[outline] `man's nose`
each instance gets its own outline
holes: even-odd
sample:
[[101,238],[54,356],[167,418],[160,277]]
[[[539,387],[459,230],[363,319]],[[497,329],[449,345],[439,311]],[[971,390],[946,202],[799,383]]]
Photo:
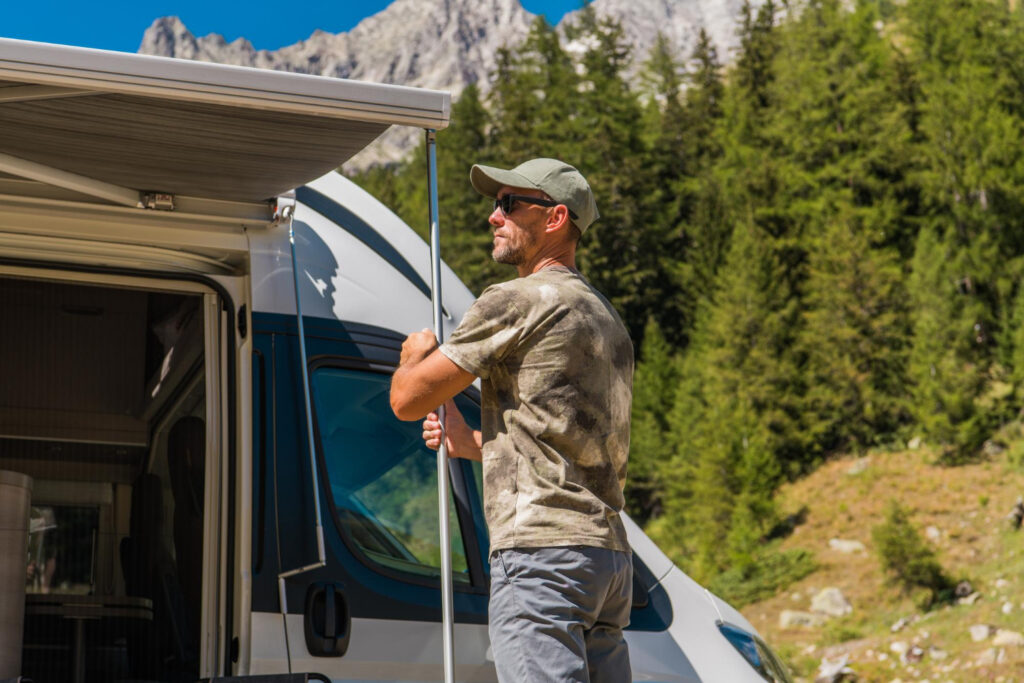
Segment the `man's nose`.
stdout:
[[488,220],[491,225],[495,227],[499,227],[503,225],[505,221],[505,217],[500,207],[496,207],[490,215]]

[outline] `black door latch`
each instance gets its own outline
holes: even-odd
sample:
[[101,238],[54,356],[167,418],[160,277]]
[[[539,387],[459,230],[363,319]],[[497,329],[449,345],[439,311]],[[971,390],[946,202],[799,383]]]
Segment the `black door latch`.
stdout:
[[323,657],[341,657],[346,653],[350,638],[351,619],[348,604],[340,585],[329,582],[317,582],[310,585],[306,595],[304,617],[306,647],[311,655]]

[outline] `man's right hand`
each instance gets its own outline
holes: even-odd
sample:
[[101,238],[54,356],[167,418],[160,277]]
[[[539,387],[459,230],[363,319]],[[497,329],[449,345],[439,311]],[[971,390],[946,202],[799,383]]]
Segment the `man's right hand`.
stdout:
[[[452,400],[445,402],[445,443],[449,457],[461,458],[482,461],[480,432],[471,429]],[[426,417],[423,423],[423,439],[428,448],[435,450],[440,448],[442,433],[440,420],[437,412],[431,412]]]

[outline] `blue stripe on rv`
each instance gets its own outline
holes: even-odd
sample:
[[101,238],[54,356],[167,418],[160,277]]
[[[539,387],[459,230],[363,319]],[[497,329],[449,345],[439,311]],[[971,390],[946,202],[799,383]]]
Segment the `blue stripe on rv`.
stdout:
[[372,250],[391,265],[430,300],[431,296],[430,287],[398,250],[387,241],[380,233],[350,210],[321,193],[307,186],[296,189],[296,200],[302,203],[341,227]]

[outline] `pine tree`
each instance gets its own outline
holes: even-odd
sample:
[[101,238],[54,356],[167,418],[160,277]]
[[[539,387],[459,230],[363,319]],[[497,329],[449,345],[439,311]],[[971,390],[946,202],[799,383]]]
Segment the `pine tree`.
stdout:
[[652,539],[682,566],[688,568],[693,566],[696,545],[693,533],[695,506],[694,499],[695,470],[707,455],[699,453],[698,438],[706,410],[701,387],[702,375],[701,358],[692,347],[678,357],[675,364],[676,382],[672,404],[666,406],[666,431],[664,435],[664,447],[667,454],[659,464],[658,470],[662,508],[660,516],[653,518],[644,529]]
[[446,260],[473,292],[478,293],[491,284],[507,280],[511,275],[508,267],[493,261],[491,254],[493,245],[492,234],[487,219],[492,210],[491,201],[477,193],[468,180],[472,164],[499,164],[489,147],[488,126],[489,114],[482,104],[477,86],[471,83],[463,92],[452,108],[452,122],[448,128],[438,134],[438,170],[439,200],[445,233],[444,251]]
[[683,81],[680,72],[681,67],[674,55],[670,44],[665,36],[659,33],[646,64],[648,86],[650,90],[649,112],[647,116],[651,133],[649,141],[648,165],[652,183],[651,193],[648,199],[652,212],[669,226],[682,224],[685,208],[684,199],[678,195],[678,186],[682,179],[691,172],[693,162],[687,152],[687,142],[690,132],[681,96]]
[[895,235],[916,229],[913,219],[902,212],[905,196],[913,196],[911,135],[897,94],[898,79],[887,46],[877,32],[878,16],[872,4],[863,3],[851,12],[837,0],[813,0],[786,27],[775,84],[779,109],[772,131],[786,165],[785,204],[778,212],[790,226],[806,255],[806,280],[799,283],[804,311],[798,341],[808,387],[800,411],[808,444],[817,454],[848,446],[860,450],[891,437],[904,419],[900,408],[905,392],[905,354],[909,325],[906,316]]
[[773,35],[777,6],[770,0],[764,4],[755,12],[749,0],[745,0],[741,8],[741,17],[739,31],[741,50],[737,61],[736,78],[737,88],[744,93],[754,107],[764,108],[769,105],[768,89],[774,78],[773,60],[778,47],[778,42]]
[[676,390],[679,380],[678,361],[656,322],[652,318],[646,326],[639,360],[634,373],[628,484],[626,491],[627,509],[636,522],[642,525],[652,518],[660,515],[663,509],[664,486],[661,473],[667,467],[672,454],[672,447],[669,437],[669,412],[674,403]]
[[[912,370],[915,387],[914,406],[925,436],[949,446],[948,457],[957,460],[972,454],[1001,417],[991,402],[1005,371],[1000,362],[1010,344],[1003,337],[1014,333],[1001,327],[1010,319],[1015,273],[1011,266],[1024,250],[1021,210],[1024,200],[1024,154],[1018,146],[1005,143],[1024,134],[1024,97],[1017,69],[1022,56],[1020,16],[1004,5],[976,0],[910,1],[906,9],[923,99],[921,110],[922,195],[930,232],[915,256],[914,307],[916,314]],[[924,258],[927,251],[941,252],[948,258],[941,272]],[[929,281],[940,287],[944,301],[922,287]],[[932,333],[945,342],[944,349],[922,335]]]
[[400,164],[382,164],[369,167],[361,172],[352,174],[352,180],[382,203],[398,213],[399,200],[398,177]]
[[[773,114],[770,90],[776,46],[773,3],[769,2],[755,16],[747,3],[740,37],[743,50],[724,96],[722,121],[715,129],[723,151],[711,171],[721,183],[722,205],[729,207],[720,219],[731,239],[728,252],[705,299],[698,306],[693,337],[683,366],[686,376],[671,414],[674,476],[666,477],[670,490],[683,490],[686,509],[666,502],[666,516],[678,527],[671,531],[667,522],[654,526],[653,533],[686,548],[685,566],[705,579],[735,563],[742,563],[752,557],[762,536],[776,520],[771,496],[780,480],[784,459],[793,457],[793,438],[796,434],[792,397],[799,377],[791,355],[792,332],[799,320],[793,279],[783,258],[789,237],[769,220],[776,193],[771,149],[765,144],[767,127]],[[709,232],[719,226],[704,225]]]
[[807,305],[801,343],[807,358],[807,390],[802,404],[803,420],[817,449],[824,453],[847,448],[861,453],[869,447],[892,439],[907,418],[904,409],[906,398],[906,367],[909,332],[901,267],[891,250],[872,248],[867,230],[849,215],[837,215],[829,223],[810,259]]
[[720,144],[716,135],[716,129],[723,114],[724,86],[721,76],[722,66],[715,47],[706,31],[701,27],[686,76],[687,88],[684,114],[687,127],[686,143],[688,151],[687,158],[691,159],[691,171],[701,170],[721,153]]
[[[950,461],[967,456],[1024,402],[1024,148],[1011,143],[1024,133],[1024,12],[987,0],[809,1],[799,6],[771,1],[742,9],[739,58],[724,74],[706,34],[685,63],[660,39],[648,60],[644,96],[629,88],[623,71],[631,56],[619,26],[585,10],[564,46],[559,34],[540,18],[519,50],[501,52],[486,108],[472,89],[455,103],[451,128],[438,134],[443,231],[447,258],[474,289],[512,275],[490,262],[485,202],[465,181],[471,163],[511,166],[533,156],[555,156],[575,164],[590,178],[603,216],[581,241],[580,266],[621,311],[641,352],[637,375],[628,505],[651,535],[699,578],[762,561],[765,537],[777,517],[772,495],[782,479],[798,475],[837,449],[862,449],[914,431],[947,448]],[[417,230],[425,230],[424,157],[421,149],[410,161],[363,175]]]
[[1013,308],[1008,329],[1012,331],[1009,337],[1009,343],[1007,364],[1010,370],[1009,379],[1014,389],[1015,398],[1017,406],[1024,405],[1024,287],[1019,287]]
[[778,344],[785,341],[787,306],[778,296],[779,266],[769,240],[759,228],[748,223],[737,225],[715,296],[715,305],[699,317],[695,338],[683,368],[697,376],[677,394],[677,405],[672,414],[673,441],[676,445],[672,469],[693,479],[685,483],[689,509],[665,505],[693,539],[693,570],[705,578],[752,554],[758,541],[776,521],[771,497],[784,472],[778,455],[785,452],[788,439],[788,382],[794,371],[781,360]]
[[[634,339],[640,339],[649,316],[660,320],[660,309],[675,290],[675,284],[663,268],[662,253],[672,247],[666,241],[665,226],[650,216],[645,198],[650,195],[652,185],[649,170],[645,162],[648,152],[636,123],[642,119],[643,113],[636,94],[631,92],[623,74],[631,56],[620,24],[608,18],[599,18],[590,6],[581,11],[577,24],[567,29],[567,36],[588,47],[580,58],[582,72],[577,105],[568,108],[577,115],[574,124],[583,137],[567,159],[584,172],[596,195],[601,217],[581,240],[578,256],[581,269],[618,309]],[[553,92],[551,98],[573,98],[563,92]]]
[[771,214],[762,210],[772,203],[780,183],[778,170],[775,166],[773,144],[767,134],[772,116],[771,85],[774,80],[773,65],[778,46],[777,30],[774,25],[775,5],[769,0],[755,14],[749,2],[743,3],[739,31],[741,51],[730,73],[730,84],[722,99],[722,117],[715,136],[722,147],[722,154],[713,172],[721,187],[722,205],[727,208],[722,221],[730,232],[737,223],[755,221],[776,235],[779,231],[767,224]]
[[923,435],[934,442],[949,447],[943,458],[953,463],[970,456],[986,436],[991,418],[980,410],[977,402],[984,389],[986,375],[967,359],[976,356],[976,347],[986,342],[980,330],[975,328],[975,321],[983,314],[981,301],[974,295],[971,279],[959,277],[963,264],[955,244],[931,227],[920,232],[909,286],[913,315],[913,344],[910,357],[910,370],[914,383],[911,408]]
[[[676,297],[667,313],[676,323],[666,327],[678,346],[685,346],[692,332],[699,303],[710,301],[718,268],[724,258],[730,232],[720,181],[715,171],[715,165],[723,154],[716,132],[722,118],[723,85],[716,51],[707,33],[702,29],[684,79],[688,85],[683,104],[666,103],[661,126],[663,132],[651,150],[658,168],[671,168],[673,172],[656,174],[656,196],[659,188],[666,195],[657,220],[665,221],[671,230],[669,239],[676,246],[666,255],[672,260],[664,266],[686,296]],[[669,158],[675,159],[675,167],[669,165]]]
[[571,57],[565,52],[557,32],[540,16],[535,19],[523,44],[514,51],[504,48],[499,51],[494,82],[489,98],[493,124],[490,133],[490,144],[494,157],[509,167],[535,157],[569,158],[583,141],[582,130],[578,124],[579,112],[579,80]]
[[700,302],[710,302],[719,268],[725,256],[731,231],[731,226],[723,192],[723,185],[718,165],[723,156],[721,129],[724,114],[723,105],[725,91],[721,76],[721,64],[708,34],[702,28],[690,62],[691,68],[687,73],[688,85],[684,113],[687,130],[683,151],[689,162],[678,192],[685,206],[685,259],[681,276],[694,310]]

